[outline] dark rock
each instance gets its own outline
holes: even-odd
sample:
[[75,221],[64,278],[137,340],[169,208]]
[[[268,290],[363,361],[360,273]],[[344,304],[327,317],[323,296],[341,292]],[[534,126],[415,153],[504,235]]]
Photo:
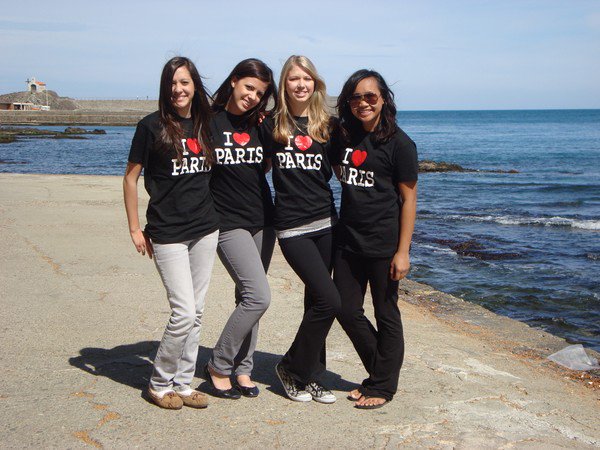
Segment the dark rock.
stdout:
[[3,135],[13,136],[14,137],[25,136],[29,137],[34,136],[51,136],[60,133],[55,131],[46,130],[42,130],[35,128],[5,127],[0,127],[0,133]]
[[499,170],[480,170],[476,169],[466,168],[454,163],[450,163],[442,161],[423,160],[419,162],[419,170],[421,173],[434,172],[477,172],[500,173],[520,173],[516,170],[512,169],[507,171],[498,169]]
[[64,131],[65,134],[84,134],[88,132],[85,129],[76,127],[67,127]]
[[419,172],[448,172],[452,171],[457,172],[464,172],[469,170],[457,164],[449,163],[443,161],[439,162],[428,160],[419,161]]
[[106,131],[101,129],[95,129],[91,131],[86,130],[82,128],[76,127],[68,127],[64,130],[64,134],[106,134]]
[[0,135],[0,144],[2,144],[11,143],[15,141],[15,139],[13,136],[9,135]]
[[474,240],[462,241],[456,241],[441,239],[436,239],[435,242],[442,245],[446,245],[453,250],[459,255],[462,256],[473,257],[484,261],[491,260],[499,260],[512,259],[521,257],[520,253],[505,252],[501,252],[487,249],[480,243]]
[[44,130],[28,127],[21,128],[17,127],[0,127],[0,143],[10,143],[20,138],[43,138],[66,139],[87,139],[83,134],[106,134],[105,130],[100,130],[88,131],[82,128],[74,127],[67,127],[64,132]]

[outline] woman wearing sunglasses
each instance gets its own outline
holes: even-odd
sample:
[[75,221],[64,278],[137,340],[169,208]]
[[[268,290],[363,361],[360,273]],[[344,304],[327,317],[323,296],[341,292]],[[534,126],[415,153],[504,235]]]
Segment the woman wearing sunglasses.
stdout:
[[[188,58],[174,57],[163,68],[160,84],[159,110],[140,120],[133,138],[124,180],[124,198],[131,238],[138,252],[153,258],[167,292],[171,314],[156,355],[148,390],[149,398],[159,406],[168,409],[179,409],[184,405],[199,408],[207,407],[206,395],[190,387],[195,372],[204,302],[210,279],[218,237],[218,221],[209,190],[210,173],[214,160],[214,154],[209,144],[208,125],[212,116],[208,99],[196,67]],[[144,170],[144,184],[150,197],[146,214],[147,224],[143,232],[139,224],[137,185],[142,169]]]
[[331,126],[330,116],[326,110],[326,87],[312,62],[304,56],[291,56],[285,63],[281,72],[278,104],[273,117],[265,119],[264,128],[269,156],[272,162],[275,193],[275,209],[274,224],[282,253],[295,272],[305,284],[304,315],[292,345],[275,368],[289,399],[302,402],[313,400],[322,403],[333,403],[336,399],[335,395],[321,384],[319,378],[325,370],[325,339],[340,307],[340,296],[331,278],[332,252],[333,247],[332,228],[337,218],[329,181],[333,173],[329,159]]
[[[398,281],[407,275],[410,265],[409,252],[416,215],[418,165],[415,143],[395,124],[396,108],[393,94],[379,73],[368,70],[358,70],[347,80],[338,99],[340,130],[336,153],[342,192],[340,219],[337,229],[337,247],[334,265],[334,280],[342,299],[342,310],[338,317],[340,323],[350,338],[369,376],[363,381],[361,386],[350,393],[348,398],[355,401],[355,408],[366,409],[378,408],[391,401],[397,389],[399,374],[404,354],[404,343],[401,317],[397,302]],[[363,306],[367,283],[370,287],[377,328],[365,317]]]
[[[256,346],[259,320],[269,306],[271,297],[266,274],[272,255],[275,239],[272,223],[272,202],[271,193],[264,174],[264,156],[257,126],[259,118],[264,113],[269,99],[276,92],[272,71],[259,59],[246,59],[237,64],[216,92],[213,104],[215,114],[211,129],[216,158],[216,163],[210,185],[220,223],[218,255],[235,283],[235,295],[236,305],[223,330],[205,370],[208,381],[213,385],[215,395],[223,398],[238,399],[241,395],[255,397],[260,393],[252,381],[253,355]],[[230,376],[236,376],[233,385]]]

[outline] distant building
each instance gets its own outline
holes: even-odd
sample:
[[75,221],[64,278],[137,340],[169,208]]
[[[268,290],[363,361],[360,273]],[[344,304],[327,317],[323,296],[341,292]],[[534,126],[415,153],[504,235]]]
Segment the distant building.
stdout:
[[49,110],[49,107],[47,107],[36,105],[30,102],[2,102],[0,105],[0,110]]
[[46,91],[46,83],[36,80],[36,77],[32,77],[26,80],[26,82],[28,91],[33,93]]

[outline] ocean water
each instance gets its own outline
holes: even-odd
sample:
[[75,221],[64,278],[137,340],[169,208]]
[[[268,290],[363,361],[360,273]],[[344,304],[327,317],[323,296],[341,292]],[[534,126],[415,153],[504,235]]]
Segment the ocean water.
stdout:
[[[398,112],[398,123],[417,144],[419,158],[456,163],[478,172],[425,173],[420,175],[418,216],[413,245],[411,278],[508,316],[600,351],[600,110],[446,111]],[[91,135],[85,140],[29,139],[10,144],[0,144],[0,172],[113,175],[122,175],[134,127],[105,127],[107,135]],[[334,193],[339,200],[339,185],[333,181]],[[519,173],[496,173],[497,170],[515,170]],[[40,127],[59,131],[65,127]]]

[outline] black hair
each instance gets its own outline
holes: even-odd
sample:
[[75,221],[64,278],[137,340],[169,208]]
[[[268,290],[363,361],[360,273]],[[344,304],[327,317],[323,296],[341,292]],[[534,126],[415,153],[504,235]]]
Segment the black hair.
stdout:
[[353,73],[345,83],[338,98],[337,105],[341,137],[346,143],[350,140],[353,135],[363,130],[362,123],[353,115],[349,102],[350,98],[353,94],[359,82],[367,78],[374,78],[378,85],[383,102],[380,120],[375,129],[373,135],[375,142],[380,143],[388,142],[397,130],[396,117],[397,110],[394,101],[394,95],[383,78],[378,72],[372,70],[362,69]]

